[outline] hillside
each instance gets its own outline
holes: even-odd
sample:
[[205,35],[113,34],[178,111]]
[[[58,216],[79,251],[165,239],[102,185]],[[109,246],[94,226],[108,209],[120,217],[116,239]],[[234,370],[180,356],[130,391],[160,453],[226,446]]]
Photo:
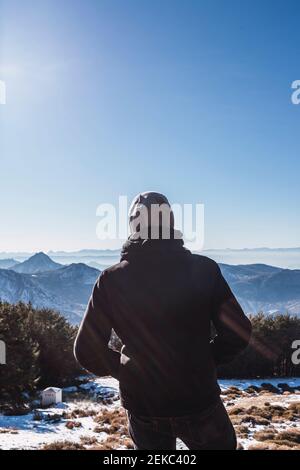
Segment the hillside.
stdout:
[[72,323],[76,323],[80,322],[83,313],[95,282],[99,274],[98,270],[89,267],[83,264],[75,264],[68,266],[64,266],[52,271],[34,274],[23,274],[17,273],[11,270],[0,270],[0,298],[10,303],[14,303],[19,301],[30,302],[36,307],[45,307],[52,308],[60,312]]
[[[94,263],[95,268],[82,263],[74,263],[64,266],[54,262],[50,257],[42,253],[38,253],[25,261],[7,269],[0,269],[0,298],[12,303],[19,301],[30,302],[37,307],[51,307],[61,312],[73,323],[79,323],[92,290],[93,285],[101,271],[102,265]],[[300,270],[284,269],[263,264],[237,265],[220,264],[221,271],[237,297],[246,313],[255,313],[262,311],[267,313],[286,312],[300,316]]]
[[18,273],[25,274],[33,274],[46,271],[51,271],[60,268],[62,265],[55,262],[48,256],[41,252],[32,256],[24,262],[15,264],[9,268]]
[[19,262],[14,259],[10,258],[8,259],[0,259],[0,269],[9,269],[19,264]]
[[279,312],[288,312],[292,314],[300,315],[300,270],[295,270],[283,269],[266,265],[260,264],[231,266],[231,265],[220,264],[221,271],[237,297],[246,313],[256,313],[261,310],[268,313]]

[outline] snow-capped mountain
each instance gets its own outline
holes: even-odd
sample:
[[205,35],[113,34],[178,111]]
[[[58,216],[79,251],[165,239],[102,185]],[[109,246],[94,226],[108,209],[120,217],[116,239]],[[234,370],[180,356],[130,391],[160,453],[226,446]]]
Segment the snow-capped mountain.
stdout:
[[14,303],[20,301],[28,303],[29,302],[37,306],[46,306],[50,307],[54,300],[50,293],[45,290],[36,282],[36,278],[32,275],[25,275],[17,273],[11,270],[6,270],[0,269],[0,297],[2,301],[6,301],[10,303]]
[[0,269],[0,299],[11,303],[15,303],[19,301],[27,302],[31,302],[33,306],[38,307],[52,308],[60,312],[72,323],[79,323],[82,317],[94,284],[100,272],[83,264],[74,264],[69,266],[63,266],[54,270],[45,272],[38,272],[34,274],[29,274],[17,273],[12,270],[6,270]]
[[[30,302],[37,307],[46,307],[56,309],[68,318],[70,322],[76,323],[80,322],[93,287],[100,271],[83,263],[75,263],[64,266],[54,262],[46,255],[40,253],[10,269],[0,269],[0,299],[13,303],[20,301]],[[234,265],[220,264],[221,271],[234,292],[246,313],[256,313],[263,310],[265,313],[286,312],[300,316],[300,270],[283,269],[262,264],[240,265]]]
[[276,267],[261,264],[243,265],[234,266],[230,265],[220,264],[221,271],[246,313],[256,313],[263,310],[265,313],[288,312],[292,314],[300,315],[300,270],[283,269]]
[[25,274],[32,274],[49,271],[55,270],[61,267],[62,265],[55,262],[48,256],[41,252],[35,254],[25,261],[21,263],[16,264],[10,267],[14,272]]

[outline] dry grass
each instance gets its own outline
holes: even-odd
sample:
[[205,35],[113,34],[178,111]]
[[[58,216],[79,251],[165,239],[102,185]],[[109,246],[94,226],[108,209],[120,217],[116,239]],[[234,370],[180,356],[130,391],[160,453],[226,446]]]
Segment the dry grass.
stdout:
[[250,395],[255,395],[262,390],[261,389],[261,388],[254,385],[247,387],[245,390],[246,393]]
[[272,405],[268,402],[266,402],[261,406],[251,406],[249,407],[235,406],[229,409],[228,412],[234,425],[238,425],[246,422],[250,422],[254,425],[257,424],[266,426],[271,423],[284,423],[288,421],[295,421],[299,420],[300,412],[300,402],[291,403],[288,407],[284,407],[279,405]]
[[248,426],[242,424],[240,425],[236,425],[235,428],[236,433],[238,437],[243,438],[247,437],[249,435],[250,431]]
[[82,427],[82,423],[77,421],[78,422],[74,421],[67,421],[65,425],[69,430],[73,430],[71,429]]
[[229,416],[236,415],[244,414],[245,410],[245,408],[241,407],[235,407],[231,408],[228,412]]
[[85,448],[83,444],[71,442],[66,440],[64,441],[56,441],[52,443],[44,445],[42,448],[42,450],[85,450]]
[[256,432],[253,436],[255,440],[259,441],[263,441],[264,445],[260,445],[260,443],[251,445],[249,450],[257,450],[257,446],[261,448],[261,450],[269,449],[270,450],[287,450],[300,450],[300,429],[290,429],[280,432],[275,430],[271,431],[264,431]]
[[248,450],[255,450],[253,451],[262,450],[298,450],[296,449],[290,448],[289,446],[274,444],[276,443],[259,442],[257,443],[251,444],[248,448]]
[[225,390],[222,390],[222,395],[225,400],[234,400],[243,396],[244,394],[244,392],[236,387],[234,386],[232,386]]
[[105,409],[95,416],[94,421],[98,424],[93,431],[98,433],[103,432],[108,433],[108,437],[102,442],[98,444],[91,449],[96,450],[111,450],[119,448],[121,446],[130,449],[134,447],[128,433],[127,421],[127,417],[125,411],[121,408],[111,410]]
[[289,409],[295,413],[297,413],[299,418],[300,418],[300,401],[296,402],[294,402],[289,405]]
[[296,444],[300,444],[300,429],[288,429],[278,433],[276,436],[276,440],[279,441],[287,441],[292,442]]
[[113,450],[117,449],[121,447],[124,447],[128,449],[133,449],[133,444],[130,438],[124,438],[120,439],[121,436],[117,434],[109,436],[105,441],[104,441],[91,448],[91,450]]
[[94,421],[99,425],[103,425],[112,426],[117,428],[121,428],[122,427],[127,428],[127,417],[125,411],[121,408],[118,408],[114,409],[104,409],[94,417]]
[[[300,415],[300,402],[291,402],[289,396],[284,397],[273,390],[261,389],[253,387],[246,392],[242,391],[235,387],[231,387],[223,393],[229,415],[233,423],[239,439],[254,438],[248,449],[252,450],[300,450],[300,430],[296,428]],[[81,436],[79,444],[66,441],[56,442],[43,448],[57,450],[76,450],[80,449],[99,450],[132,449],[133,445],[128,433],[127,418],[124,408],[103,408],[99,410],[78,407],[69,413],[65,413],[63,417],[68,420],[66,425],[70,430],[79,425],[75,418],[92,416],[95,423],[95,437]],[[255,425],[262,425],[265,429],[255,432]],[[276,404],[272,404],[268,395],[276,397]],[[227,404],[232,400],[236,401],[232,406]],[[239,444],[238,448],[242,449],[244,444]],[[286,424],[289,429],[283,429]],[[99,433],[103,433],[100,437]]]
[[253,426],[257,425],[268,426],[270,422],[268,419],[258,416],[245,414],[241,419],[240,423],[249,423]]
[[81,435],[80,440],[83,445],[90,446],[95,444],[99,442],[98,441],[96,437],[82,436]]
[[229,410],[229,414],[234,425],[240,425],[244,423],[250,423],[253,425],[268,425],[270,422],[272,416],[270,412],[267,412],[265,408],[262,409],[255,406],[247,408],[238,407],[234,407]]
[[[102,409],[99,413],[89,409],[74,409],[71,413],[65,414],[65,417],[71,417],[75,418],[80,417],[93,416],[96,426],[94,430],[95,433],[106,432],[106,437],[100,441],[96,437],[80,436],[80,443],[76,443],[68,441],[57,441],[53,443],[45,445],[42,449],[45,450],[80,450],[84,449],[95,450],[111,450],[123,448],[124,449],[132,449],[133,445],[128,433],[127,422],[127,417],[125,411],[121,408],[117,408],[113,409]],[[80,422],[72,420],[66,422],[66,427],[69,429],[73,429],[82,426]]]
[[269,430],[269,429],[267,430],[255,432],[253,436],[255,440],[262,441],[271,441],[275,438],[277,431],[275,430]]
[[10,429],[2,428],[0,430],[0,434],[18,434],[18,430],[14,429]]
[[280,394],[281,393],[280,389],[276,387],[270,383],[263,383],[261,384],[262,392],[265,391],[276,394]]
[[[286,406],[277,405],[264,402],[259,406],[251,405],[253,406],[244,407],[240,404],[229,409],[229,414],[235,428],[238,438],[244,439],[249,436],[251,428],[255,430],[255,425],[264,425],[265,429],[255,432],[253,435],[254,442],[247,448],[250,450],[300,450],[300,429],[295,428],[300,417],[300,402],[293,402]],[[289,429],[279,429],[274,426],[279,425],[290,425]]]
[[85,417],[94,416],[98,413],[97,412],[95,409],[85,408],[76,408],[70,412],[64,412],[63,414],[63,418],[68,419],[81,418]]

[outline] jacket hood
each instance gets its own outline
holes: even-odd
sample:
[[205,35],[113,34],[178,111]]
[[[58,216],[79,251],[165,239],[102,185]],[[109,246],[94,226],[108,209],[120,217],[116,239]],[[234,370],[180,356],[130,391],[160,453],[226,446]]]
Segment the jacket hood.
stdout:
[[148,191],[138,194],[132,201],[129,211],[129,219],[130,233],[133,234],[139,232],[144,239],[148,238],[148,231],[150,227],[155,227],[159,228],[163,227],[168,230],[174,230],[174,215],[170,204],[166,196],[160,193],[152,191]]
[[121,252],[121,261],[127,259],[131,257],[142,255],[147,255],[162,254],[166,252],[182,252],[187,254],[191,254],[189,250],[184,247],[184,243],[183,241],[181,232],[174,230],[171,233],[171,239],[152,239],[150,238],[146,239],[136,238],[133,233],[123,245]]

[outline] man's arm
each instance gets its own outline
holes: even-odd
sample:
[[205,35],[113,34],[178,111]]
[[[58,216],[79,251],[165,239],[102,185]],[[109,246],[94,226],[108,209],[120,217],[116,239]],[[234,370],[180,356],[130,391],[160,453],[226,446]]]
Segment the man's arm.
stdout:
[[214,291],[212,321],[217,333],[211,343],[214,358],[217,365],[231,361],[246,348],[250,340],[252,328],[250,320],[246,316],[227,283],[218,267],[217,278]]
[[81,366],[96,375],[101,376],[111,375],[118,378],[120,361],[120,354],[112,350],[107,346],[110,339],[112,327],[110,315],[110,309],[104,285],[104,276],[102,272],[95,285],[77,336],[74,347],[74,355]]

